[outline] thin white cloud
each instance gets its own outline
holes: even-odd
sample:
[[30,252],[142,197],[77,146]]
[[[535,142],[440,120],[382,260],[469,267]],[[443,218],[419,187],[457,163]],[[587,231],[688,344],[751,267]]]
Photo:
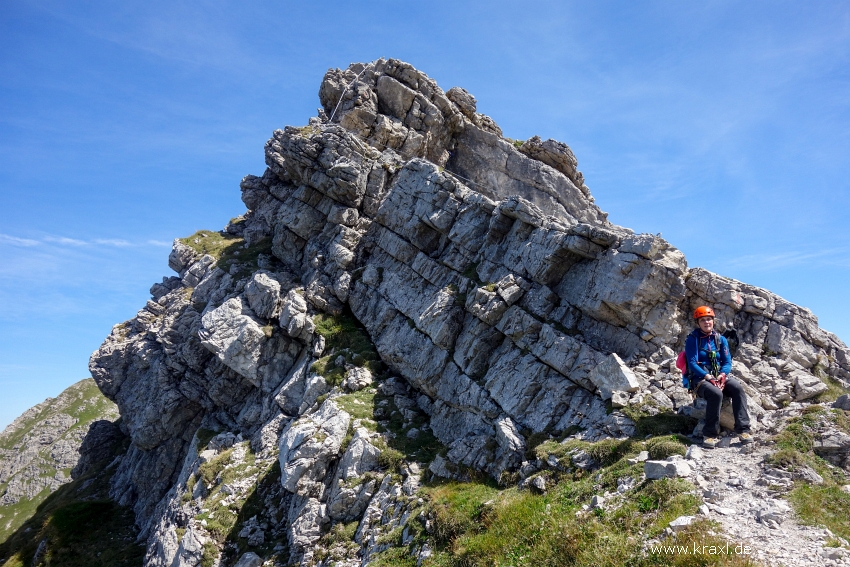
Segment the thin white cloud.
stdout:
[[112,24],[108,26],[99,25],[78,11],[70,10],[61,2],[48,2],[39,6],[44,11],[93,37],[164,59],[197,66],[209,67],[231,73],[261,72],[275,64],[274,59],[258,60],[257,54],[247,51],[239,37],[232,32],[233,20],[219,18],[219,10],[188,5],[173,4],[153,10],[146,8],[140,9],[117,5],[107,10],[106,16]]
[[60,237],[52,236],[46,236],[42,239],[46,242],[50,242],[60,244],[76,246],[85,246],[89,244],[89,243],[83,240],[75,239],[66,237],[58,236]]
[[44,244],[51,244],[63,246],[83,247],[94,246],[102,246],[123,248],[128,247],[150,246],[161,247],[171,247],[172,243],[167,241],[152,239],[134,242],[123,239],[100,238],[86,239],[71,238],[63,236],[48,235],[44,236],[40,239],[24,238],[0,233],[0,245],[5,244],[24,247],[32,247]]
[[0,244],[8,244],[27,247],[36,246],[40,244],[40,242],[36,240],[16,237],[0,233]]
[[813,252],[793,251],[771,254],[744,255],[724,262],[726,269],[743,268],[759,271],[778,269],[807,265],[846,265],[848,261],[848,255],[846,250],[830,249]]

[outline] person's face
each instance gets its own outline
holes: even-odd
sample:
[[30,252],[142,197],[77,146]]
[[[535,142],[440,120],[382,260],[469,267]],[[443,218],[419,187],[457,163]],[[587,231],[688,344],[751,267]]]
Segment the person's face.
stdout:
[[714,324],[714,318],[707,316],[699,319],[698,322],[700,328],[705,334],[709,333],[713,330]]

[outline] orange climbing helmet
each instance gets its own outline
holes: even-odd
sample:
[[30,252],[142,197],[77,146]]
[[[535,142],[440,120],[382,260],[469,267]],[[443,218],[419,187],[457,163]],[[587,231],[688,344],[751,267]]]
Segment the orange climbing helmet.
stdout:
[[715,313],[711,308],[707,306],[699,306],[694,312],[693,318],[697,320],[703,317],[710,317],[715,318]]

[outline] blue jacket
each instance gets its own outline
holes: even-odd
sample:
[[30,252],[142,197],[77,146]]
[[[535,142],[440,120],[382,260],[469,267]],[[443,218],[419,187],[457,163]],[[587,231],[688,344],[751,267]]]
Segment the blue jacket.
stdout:
[[718,363],[721,373],[729,374],[732,368],[732,361],[728,343],[725,337],[716,332],[708,336],[704,335],[700,329],[696,329],[686,338],[685,349],[686,357],[693,382],[697,383],[710,373],[709,352],[714,351],[718,352]]

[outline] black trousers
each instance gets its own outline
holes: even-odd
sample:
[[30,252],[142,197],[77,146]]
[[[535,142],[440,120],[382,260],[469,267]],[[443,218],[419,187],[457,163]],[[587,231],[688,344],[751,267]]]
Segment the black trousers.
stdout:
[[740,383],[732,378],[728,378],[723,391],[705,380],[700,381],[696,390],[697,396],[706,400],[707,404],[703,433],[706,438],[719,435],[719,417],[724,396],[731,398],[735,423],[735,432],[741,433],[750,431],[750,421],[748,412],[746,395]]

